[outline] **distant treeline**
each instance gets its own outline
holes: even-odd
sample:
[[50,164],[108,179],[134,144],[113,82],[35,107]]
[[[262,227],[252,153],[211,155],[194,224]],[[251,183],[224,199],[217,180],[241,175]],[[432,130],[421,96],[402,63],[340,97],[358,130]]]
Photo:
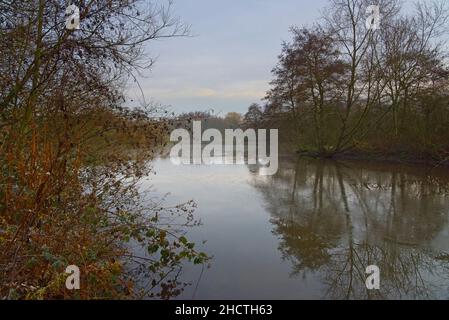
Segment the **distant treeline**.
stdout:
[[243,127],[244,123],[244,119],[242,114],[235,112],[230,112],[223,116],[216,114],[212,111],[195,111],[193,112],[183,113],[172,118],[169,122],[174,125],[190,128],[193,121],[201,121],[201,127],[202,131],[209,129],[215,129],[219,130],[223,135],[226,129],[234,129]]

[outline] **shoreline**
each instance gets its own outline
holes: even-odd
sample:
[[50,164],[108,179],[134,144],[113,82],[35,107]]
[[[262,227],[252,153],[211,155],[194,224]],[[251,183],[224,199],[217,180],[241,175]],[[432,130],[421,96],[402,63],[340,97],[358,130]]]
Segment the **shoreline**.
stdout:
[[442,168],[449,169],[449,158],[445,160],[440,160],[420,158],[415,156],[410,155],[396,154],[381,154],[362,152],[349,152],[339,153],[332,155],[324,155],[314,152],[295,151],[295,154],[299,156],[319,159],[342,160],[366,161],[402,164],[413,165],[417,165],[429,167],[434,168]]

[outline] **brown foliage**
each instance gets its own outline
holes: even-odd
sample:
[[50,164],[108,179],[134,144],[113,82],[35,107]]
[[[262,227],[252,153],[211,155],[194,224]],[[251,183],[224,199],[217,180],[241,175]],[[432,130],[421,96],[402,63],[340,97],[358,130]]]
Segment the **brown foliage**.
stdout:
[[[143,45],[150,40],[185,34],[185,27],[169,15],[168,9],[139,1],[80,1],[82,26],[80,31],[66,30],[64,26],[65,1],[1,1],[0,29],[0,297],[10,299],[91,298],[138,298],[157,295],[164,299],[179,293],[176,273],[185,259],[201,264],[207,256],[194,250],[194,245],[183,238],[182,227],[176,228],[165,222],[165,215],[179,217],[181,226],[197,225],[192,215],[194,203],[165,208],[161,204],[144,201],[137,185],[138,179],[152,170],[148,163],[158,146],[164,143],[169,123],[156,119],[154,109],[147,105],[139,109],[127,109],[121,88],[137,70],[151,66],[153,60],[144,58]],[[65,267],[76,264],[81,270],[81,291],[70,291],[65,288]],[[147,270],[150,285],[145,288],[135,287],[131,271],[137,264]],[[136,257],[125,245],[129,242],[141,245],[149,254]]]

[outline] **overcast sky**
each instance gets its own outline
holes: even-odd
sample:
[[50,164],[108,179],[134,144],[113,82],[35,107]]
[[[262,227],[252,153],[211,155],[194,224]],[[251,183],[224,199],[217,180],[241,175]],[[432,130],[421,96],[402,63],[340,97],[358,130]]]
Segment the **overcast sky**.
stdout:
[[159,40],[150,44],[148,49],[152,55],[157,57],[157,61],[151,72],[145,72],[145,78],[140,80],[146,96],[166,105],[170,105],[175,112],[213,109],[222,114],[231,111],[245,112],[251,102],[259,102],[264,96],[271,78],[270,71],[276,64],[282,41],[290,39],[288,30],[290,26],[312,23],[320,14],[320,10],[326,4],[327,0],[175,0],[173,12],[191,26],[192,37]]
[[158,40],[150,44],[148,49],[152,55],[158,57],[155,65],[151,72],[146,72],[146,78],[140,80],[146,96],[164,105],[170,105],[175,112],[183,112],[212,109],[223,114],[230,111],[245,112],[252,102],[259,102],[264,96],[271,78],[270,70],[276,65],[282,41],[290,39],[289,30],[290,26],[310,25],[320,17],[322,9],[327,5],[327,0],[175,0],[173,13],[191,26],[193,37]]

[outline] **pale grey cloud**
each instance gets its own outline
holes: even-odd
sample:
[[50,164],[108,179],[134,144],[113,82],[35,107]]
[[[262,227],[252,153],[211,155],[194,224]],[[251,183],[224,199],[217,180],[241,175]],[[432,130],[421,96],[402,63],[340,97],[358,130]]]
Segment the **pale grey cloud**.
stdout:
[[141,82],[145,94],[163,104],[170,105],[176,111],[206,110],[212,108],[223,112],[234,111],[244,112],[252,102],[259,102],[265,95],[271,76],[270,71],[276,64],[282,41],[289,39],[289,26],[311,24],[320,14],[320,10],[328,0],[244,0],[175,0],[174,10],[183,20],[192,25],[193,37],[164,40],[152,43],[147,49],[158,58],[153,69]]

